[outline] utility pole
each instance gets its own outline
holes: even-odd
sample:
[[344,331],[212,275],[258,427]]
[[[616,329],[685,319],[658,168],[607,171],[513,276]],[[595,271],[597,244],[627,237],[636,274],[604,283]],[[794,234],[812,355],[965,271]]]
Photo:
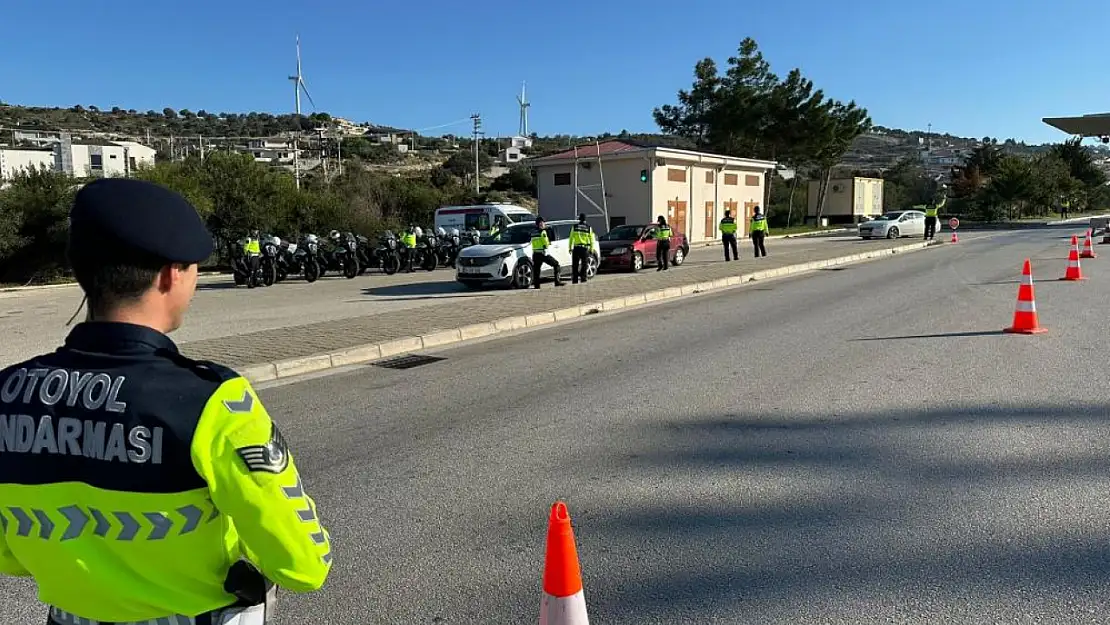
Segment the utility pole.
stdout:
[[481,130],[481,118],[480,113],[475,113],[470,116],[473,123],[473,141],[475,165],[475,192],[480,194],[480,163],[479,159],[480,151],[480,137],[483,133]]

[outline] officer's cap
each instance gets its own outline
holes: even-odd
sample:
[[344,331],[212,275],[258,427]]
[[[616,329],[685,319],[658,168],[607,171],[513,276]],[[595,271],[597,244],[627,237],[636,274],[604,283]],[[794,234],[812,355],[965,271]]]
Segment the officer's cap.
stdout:
[[195,208],[181,195],[157,184],[127,178],[105,178],[86,184],[76,195],[70,215],[69,256],[73,263],[102,258],[107,255],[129,254],[155,259],[169,263],[195,264],[207,259],[214,250],[213,241]]

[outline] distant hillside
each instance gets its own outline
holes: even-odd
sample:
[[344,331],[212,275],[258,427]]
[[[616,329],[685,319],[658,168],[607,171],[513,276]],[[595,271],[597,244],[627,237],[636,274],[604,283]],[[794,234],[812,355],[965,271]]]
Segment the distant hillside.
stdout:
[[[145,112],[117,107],[107,110],[78,105],[68,108],[27,107],[0,103],[0,128],[6,130],[63,130],[96,133],[142,141],[146,137],[225,137],[229,139],[272,136],[299,131],[311,137],[317,129],[336,125],[337,121],[325,112],[299,116],[291,114],[274,114],[262,112],[236,113],[165,109]],[[920,155],[927,147],[931,148],[930,168],[947,169],[956,159],[986,139],[1001,144],[1005,151],[1020,154],[1037,154],[1047,147],[999,139],[957,137],[949,134],[876,127],[874,131],[858,138],[842,161],[842,167],[861,170],[887,168],[906,156]],[[682,139],[656,134],[640,134],[623,131],[617,134],[607,133],[593,137],[562,135],[536,137],[529,154],[543,154],[560,150],[594,139],[623,138],[669,146],[692,149],[693,145]],[[469,143],[465,135],[451,141],[461,147]],[[1104,156],[1110,153],[1103,145],[1091,148]],[[360,124],[365,128],[384,128],[371,124]],[[343,121],[349,132],[358,129]],[[440,149],[437,141],[426,147]],[[0,133],[0,142],[11,138]]]

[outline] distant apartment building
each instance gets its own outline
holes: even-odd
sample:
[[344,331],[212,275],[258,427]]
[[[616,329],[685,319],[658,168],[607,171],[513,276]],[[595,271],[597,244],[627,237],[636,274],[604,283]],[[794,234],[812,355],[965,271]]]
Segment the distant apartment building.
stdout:
[[304,152],[298,146],[295,150],[293,140],[277,138],[262,138],[260,139],[250,139],[243,150],[252,155],[257,162],[286,164],[294,162],[296,152]]
[[73,141],[64,136],[49,147],[37,148],[0,148],[0,180],[8,180],[20,171],[44,167],[78,177],[108,177],[131,176],[138,168],[155,163],[155,149],[130,141],[109,142]]

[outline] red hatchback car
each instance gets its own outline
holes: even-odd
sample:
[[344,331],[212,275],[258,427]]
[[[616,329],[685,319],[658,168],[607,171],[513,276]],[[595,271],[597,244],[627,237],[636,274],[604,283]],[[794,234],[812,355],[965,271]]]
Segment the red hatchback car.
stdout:
[[[619,270],[635,272],[647,266],[656,265],[656,242],[654,238],[656,223],[642,225],[622,225],[616,227],[598,239],[601,256],[599,270]],[[689,252],[689,244],[684,235],[674,230],[671,240],[671,265],[680,266]]]

